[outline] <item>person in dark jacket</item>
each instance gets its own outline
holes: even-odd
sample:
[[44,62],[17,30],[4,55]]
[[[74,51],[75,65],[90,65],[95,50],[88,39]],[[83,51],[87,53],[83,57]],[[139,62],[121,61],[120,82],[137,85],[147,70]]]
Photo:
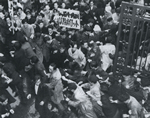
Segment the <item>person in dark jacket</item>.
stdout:
[[109,97],[107,95],[103,95],[102,97],[101,95],[102,107],[103,111],[106,117],[109,118],[121,118],[121,114],[119,110],[115,104],[110,102]]
[[4,95],[0,95],[0,118],[10,118],[13,113],[14,115],[14,111],[11,107],[9,103],[8,98]]

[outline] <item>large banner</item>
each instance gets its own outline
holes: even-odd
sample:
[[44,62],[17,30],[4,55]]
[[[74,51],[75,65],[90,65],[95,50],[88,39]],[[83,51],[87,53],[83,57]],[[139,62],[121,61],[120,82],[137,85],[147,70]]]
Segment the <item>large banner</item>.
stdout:
[[60,26],[70,28],[76,29],[80,29],[80,12],[75,10],[61,9],[59,7],[58,12],[58,13],[59,14],[55,15],[54,19],[59,25]]

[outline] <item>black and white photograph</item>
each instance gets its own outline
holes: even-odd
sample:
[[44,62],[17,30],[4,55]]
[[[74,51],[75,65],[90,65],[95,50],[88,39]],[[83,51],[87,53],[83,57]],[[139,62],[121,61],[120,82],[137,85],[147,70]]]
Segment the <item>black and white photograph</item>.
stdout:
[[0,118],[150,118],[150,0],[0,0]]

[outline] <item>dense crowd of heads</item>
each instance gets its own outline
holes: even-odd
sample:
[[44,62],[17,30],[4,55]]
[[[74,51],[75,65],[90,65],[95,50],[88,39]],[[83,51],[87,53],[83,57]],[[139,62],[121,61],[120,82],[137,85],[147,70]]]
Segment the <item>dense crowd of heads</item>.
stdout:
[[[15,108],[20,105],[27,106],[30,99],[35,99],[35,107],[40,115],[40,118],[63,118],[61,117],[70,118],[125,118],[134,116],[136,118],[145,118],[145,114],[148,114],[149,110],[149,96],[150,88],[148,87],[150,82],[146,79],[147,83],[139,79],[139,73],[133,73],[129,70],[124,70],[123,75],[119,77],[112,74],[115,53],[121,4],[122,1],[129,2],[134,2],[145,5],[150,5],[149,1],[109,0],[32,0],[10,0],[6,2],[8,0],[2,0],[2,3],[0,0],[0,118],[8,118],[15,115]],[[62,15],[59,11],[59,8],[70,10],[75,10],[80,12],[80,16],[75,14],[71,14],[67,13],[63,15],[72,18],[80,18],[80,29],[61,27],[55,19],[57,15]],[[9,2],[13,3],[12,7],[13,9],[13,14],[10,14]],[[21,101],[18,103],[15,101]],[[143,83],[146,84],[144,87]]]

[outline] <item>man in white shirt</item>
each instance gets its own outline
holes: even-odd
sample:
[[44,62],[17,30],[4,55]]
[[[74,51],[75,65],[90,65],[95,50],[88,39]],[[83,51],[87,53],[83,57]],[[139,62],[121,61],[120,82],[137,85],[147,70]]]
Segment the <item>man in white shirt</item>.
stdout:
[[86,60],[85,56],[81,50],[77,49],[77,44],[75,44],[70,48],[69,47],[68,52],[69,56],[73,59],[73,62],[78,64],[80,68],[84,68],[86,64]]

